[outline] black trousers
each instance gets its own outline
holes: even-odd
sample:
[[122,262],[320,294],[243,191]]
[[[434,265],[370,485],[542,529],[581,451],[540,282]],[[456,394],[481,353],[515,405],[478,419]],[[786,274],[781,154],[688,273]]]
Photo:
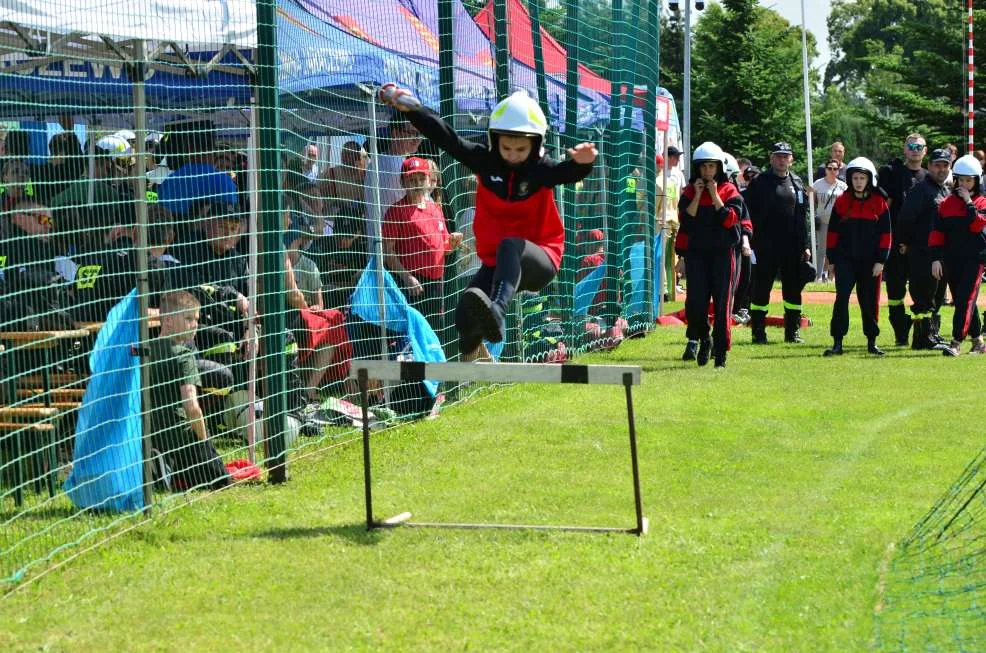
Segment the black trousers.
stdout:
[[952,334],[953,340],[962,341],[967,335],[972,338],[976,338],[982,335],[982,325],[976,302],[978,296],[984,265],[978,258],[950,258],[946,257],[944,264],[948,271],[948,285],[955,309],[953,317]]
[[884,268],[883,275],[888,298],[888,307],[904,306],[904,299],[906,295],[909,275],[909,256],[899,253],[898,244],[894,243],[891,248],[889,256]]
[[802,311],[802,292],[804,285],[800,278],[801,251],[756,250],[757,263],[753,267],[753,281],[750,310],[766,313],[770,300],[770,294],[774,281],[779,271],[781,279],[784,307],[785,311]]
[[880,332],[878,324],[879,314],[878,304],[882,275],[872,276],[874,261],[849,261],[841,260],[834,263],[836,294],[830,327],[830,333],[834,340],[840,340],[847,334],[849,325],[849,306],[851,293],[855,287],[860,308],[863,330],[868,340],[875,340]]
[[921,319],[937,312],[940,306],[939,282],[931,274],[931,266],[932,262],[930,254],[923,250],[913,250],[908,252],[906,259],[908,263],[909,292],[912,302],[911,311],[915,319]]
[[685,305],[687,324],[686,335],[689,340],[702,340],[709,337],[708,305],[711,299],[713,306],[713,329],[714,353],[724,353],[729,349],[731,342],[731,326],[732,304],[738,278],[740,254],[735,248],[723,250],[693,250],[688,252],[685,258],[685,265],[688,281]]
[[750,308],[753,266],[751,257],[741,255],[739,261],[739,273],[733,300],[733,306],[734,310],[745,309]]
[[[483,264],[473,277],[467,288],[478,288],[506,308],[513,297],[519,290],[538,291],[545,287],[556,276],[557,270],[545,250],[533,242],[518,238],[507,238],[501,241],[497,249],[496,265],[492,267]],[[471,352],[479,346],[483,338],[478,326],[471,321],[468,312],[461,310],[461,306],[457,306],[455,317],[461,352]]]

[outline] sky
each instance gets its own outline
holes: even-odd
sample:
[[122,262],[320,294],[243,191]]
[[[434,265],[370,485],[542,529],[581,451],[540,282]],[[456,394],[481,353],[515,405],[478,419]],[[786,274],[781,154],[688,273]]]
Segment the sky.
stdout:
[[[819,53],[819,57],[812,62],[813,67],[824,67],[828,62],[830,55],[827,39],[826,21],[831,8],[831,0],[804,0],[806,15],[807,30],[815,36]],[[801,0],[760,0],[761,6],[775,10],[794,25],[801,25]]]

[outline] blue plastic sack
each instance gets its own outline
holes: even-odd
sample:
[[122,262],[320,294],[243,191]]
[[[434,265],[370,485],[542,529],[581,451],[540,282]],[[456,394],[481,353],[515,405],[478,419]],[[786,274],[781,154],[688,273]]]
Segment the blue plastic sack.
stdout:
[[139,359],[134,353],[134,347],[139,340],[139,320],[135,289],[111,309],[99,333],[90,356],[91,377],[85,390],[76,425],[72,472],[64,483],[64,488],[74,505],[80,508],[117,512],[139,510],[144,507],[141,405]]

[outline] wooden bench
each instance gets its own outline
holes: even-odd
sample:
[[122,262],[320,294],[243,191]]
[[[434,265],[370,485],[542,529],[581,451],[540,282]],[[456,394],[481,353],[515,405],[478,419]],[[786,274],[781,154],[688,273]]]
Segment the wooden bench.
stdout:
[[[85,391],[83,388],[77,388],[55,387],[48,393],[51,399],[55,402],[81,402]],[[17,389],[17,397],[20,399],[25,399],[41,397],[45,394],[43,388],[33,387],[35,388]]]

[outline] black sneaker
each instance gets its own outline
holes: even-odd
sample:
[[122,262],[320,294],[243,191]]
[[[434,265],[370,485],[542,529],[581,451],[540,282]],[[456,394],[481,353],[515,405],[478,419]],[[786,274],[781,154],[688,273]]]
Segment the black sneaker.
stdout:
[[760,333],[754,332],[752,336],[752,344],[759,345],[764,345],[768,344],[766,333]]
[[698,366],[704,366],[709,362],[711,351],[712,343],[711,339],[707,338],[700,342],[696,360]]
[[693,340],[689,340],[686,345],[685,351],[682,355],[682,361],[691,361],[696,359],[698,348],[698,341]]
[[877,346],[875,342],[870,342],[867,347],[867,353],[880,357],[884,356],[885,352]]
[[466,290],[459,301],[463,309],[472,319],[477,328],[489,342],[501,342],[504,337],[504,318],[502,313],[499,309],[482,290],[473,287]]
[[725,368],[726,364],[726,352],[717,353],[714,358],[714,369],[721,369]]
[[942,352],[944,356],[953,357],[957,357],[961,354],[959,341],[952,340],[950,344],[942,348]]
[[841,342],[836,342],[828,349],[823,352],[823,356],[827,357],[841,355],[843,354],[843,347]]

